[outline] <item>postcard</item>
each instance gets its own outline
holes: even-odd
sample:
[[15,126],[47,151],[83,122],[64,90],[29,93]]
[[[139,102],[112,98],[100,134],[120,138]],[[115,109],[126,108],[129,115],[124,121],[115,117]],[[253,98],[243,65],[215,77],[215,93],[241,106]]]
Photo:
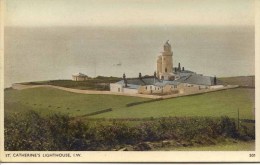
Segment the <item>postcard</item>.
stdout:
[[259,72],[259,52],[260,2],[252,0],[230,0],[226,1],[206,0],[75,0],[1,0],[0,50],[1,54],[1,99],[0,103],[1,115],[0,123],[1,125],[0,162],[7,162],[162,162],[260,162],[259,133]]

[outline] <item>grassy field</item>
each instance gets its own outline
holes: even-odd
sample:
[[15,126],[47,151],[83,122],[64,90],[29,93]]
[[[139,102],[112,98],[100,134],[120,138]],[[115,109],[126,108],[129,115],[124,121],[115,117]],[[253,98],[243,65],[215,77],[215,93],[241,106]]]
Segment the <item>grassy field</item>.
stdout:
[[63,80],[54,80],[46,81],[30,82],[26,82],[21,84],[28,85],[51,85],[64,87],[77,89],[86,90],[94,90],[109,91],[109,83],[113,83],[118,81],[122,79],[121,78],[113,77],[109,77],[97,76],[99,77],[91,78],[86,79],[88,80],[82,81]]
[[254,89],[244,88],[231,89],[227,90],[209,93],[198,95],[175,98],[149,103],[147,103],[130,107],[126,107],[126,103],[144,101],[149,99],[123,96],[105,95],[93,95],[77,94],[56,89],[48,88],[33,88],[35,89],[17,90],[9,90],[5,91],[5,112],[15,112],[27,110],[37,110],[44,114],[55,112],[67,113],[73,116],[80,116],[109,108],[113,108],[113,111],[92,116],[92,118],[138,118],[180,116],[209,116],[214,117],[226,115],[233,118],[237,118],[237,110],[239,107],[240,113],[240,119],[254,119],[253,111],[254,105]]
[[[73,93],[52,88],[41,87],[22,90],[7,89],[4,93],[5,109],[5,114],[8,119],[8,114],[15,112],[24,112],[30,110],[34,110],[44,115],[47,115],[53,113],[59,113],[68,114],[73,117],[78,117],[84,119],[92,118],[92,123],[95,127],[97,123],[102,123],[107,127],[115,122],[108,120],[112,118],[123,121],[128,126],[136,126],[145,122],[144,118],[148,119],[172,116],[183,117],[205,116],[210,117],[228,116],[232,118],[237,118],[237,110],[239,107],[240,113],[240,119],[254,119],[254,115],[253,111],[254,107],[254,97],[255,93],[254,88],[238,88],[202,94],[198,95],[175,98],[146,103],[129,107],[125,106],[130,103],[146,101],[151,99],[140,98],[136,97],[109,95],[90,95]],[[219,141],[216,145],[210,145],[206,144],[198,146],[180,147],[169,146],[161,148],[156,148],[153,150],[161,150],[165,151],[169,150],[182,151],[249,151],[254,150],[255,143],[252,140],[247,142],[237,141],[238,142],[226,141]],[[112,107],[112,111],[87,117],[85,115]],[[250,132],[254,132],[255,128],[253,123],[242,123],[243,125],[247,125]],[[83,121],[87,123],[88,119]],[[135,119],[133,120],[126,120],[128,119]]]
[[29,110],[35,110],[40,112],[43,114],[47,114],[55,112],[59,112],[69,114],[72,116],[79,116],[109,108],[113,108],[113,110],[120,109],[126,105],[127,103],[148,100],[144,98],[122,96],[106,95],[91,95],[79,94],[73,93],[51,88],[31,88],[33,89],[17,90],[5,90],[5,113],[13,112],[17,112]]
[[241,87],[245,87],[254,88],[255,86],[255,76],[239,76],[235,77],[228,77],[218,78],[222,83],[226,84],[235,85],[239,85]]
[[242,88],[238,88],[236,89],[232,89],[221,91],[203,94],[199,95],[182,97],[169,99],[156,102],[142,104],[131,107],[123,107],[114,111],[94,116],[92,117],[101,118],[133,118],[156,117],[179,116],[209,116],[213,117],[226,115],[232,118],[236,118],[238,107],[240,112],[240,119],[254,119],[253,111],[254,105],[254,89]]
[[200,146],[182,147],[169,147],[157,148],[154,150],[159,151],[195,151],[254,151],[255,149],[255,142],[253,141],[247,142],[241,141],[239,141],[235,143],[233,142],[225,142],[219,143],[215,145],[205,146]]

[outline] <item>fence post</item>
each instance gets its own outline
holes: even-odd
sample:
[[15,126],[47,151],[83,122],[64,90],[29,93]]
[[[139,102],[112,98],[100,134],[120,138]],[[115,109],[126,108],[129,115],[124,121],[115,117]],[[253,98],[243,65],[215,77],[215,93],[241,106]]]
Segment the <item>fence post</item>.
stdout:
[[239,117],[239,107],[237,112],[238,116],[238,120],[237,118],[238,126],[238,132],[240,128],[239,127],[240,124],[239,119],[240,115]]

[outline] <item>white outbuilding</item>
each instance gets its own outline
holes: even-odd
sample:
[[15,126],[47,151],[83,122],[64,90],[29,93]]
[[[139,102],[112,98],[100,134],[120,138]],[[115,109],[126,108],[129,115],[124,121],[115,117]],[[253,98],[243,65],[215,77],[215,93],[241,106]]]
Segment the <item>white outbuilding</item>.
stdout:
[[84,81],[88,79],[88,76],[82,73],[80,73],[72,75],[72,81]]

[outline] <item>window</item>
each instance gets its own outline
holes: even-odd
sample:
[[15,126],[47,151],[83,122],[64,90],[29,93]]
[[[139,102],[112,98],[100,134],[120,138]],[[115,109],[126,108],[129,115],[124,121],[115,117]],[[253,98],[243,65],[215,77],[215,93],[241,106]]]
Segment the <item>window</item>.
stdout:
[[145,88],[147,91],[147,86]]
[[118,92],[120,92],[120,88],[118,88]]
[[167,72],[167,68],[165,68],[165,72]]

